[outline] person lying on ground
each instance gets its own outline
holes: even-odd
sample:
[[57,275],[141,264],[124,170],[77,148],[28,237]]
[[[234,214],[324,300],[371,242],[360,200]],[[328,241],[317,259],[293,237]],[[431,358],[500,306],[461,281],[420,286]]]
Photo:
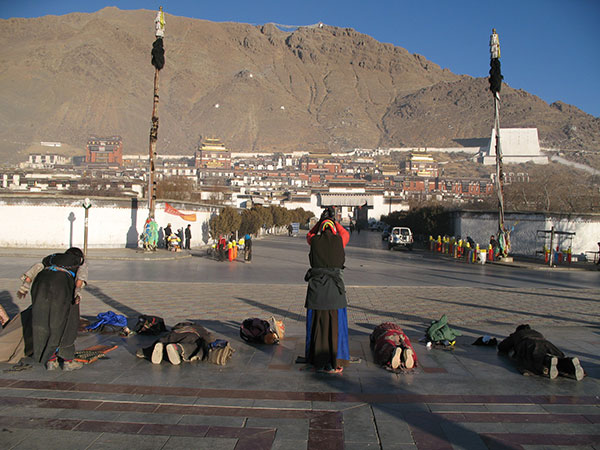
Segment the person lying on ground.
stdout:
[[208,360],[217,364],[224,365],[231,355],[232,349],[225,341],[219,340],[215,341],[211,333],[200,325],[195,324],[191,322],[183,322],[175,325],[169,333],[155,341],[151,346],[140,349],[136,352],[136,357],[150,359],[153,364],[159,364],[163,361],[165,354],[172,365],[179,365],[182,361],[187,362],[199,360]]
[[529,324],[522,324],[517,327],[515,332],[502,341],[498,346],[498,352],[505,354],[510,354],[516,361],[519,370],[525,374],[532,373],[553,379],[560,375],[566,377],[573,378],[579,381],[583,378],[585,374],[583,369],[580,364],[579,359],[575,357],[566,357],[564,353],[548,340],[539,332],[530,328]]
[[370,343],[374,356],[375,362],[380,365],[393,370],[402,369],[413,369],[417,364],[417,358],[409,338],[397,324],[389,322],[385,322],[376,327],[370,336]]

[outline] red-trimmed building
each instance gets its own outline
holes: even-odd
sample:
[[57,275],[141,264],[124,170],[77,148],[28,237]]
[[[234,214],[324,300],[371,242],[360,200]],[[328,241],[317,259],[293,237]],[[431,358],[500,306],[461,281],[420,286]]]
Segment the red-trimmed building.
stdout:
[[86,164],[102,164],[122,166],[123,158],[123,143],[120,136],[102,137],[91,136],[88,141],[86,148]]

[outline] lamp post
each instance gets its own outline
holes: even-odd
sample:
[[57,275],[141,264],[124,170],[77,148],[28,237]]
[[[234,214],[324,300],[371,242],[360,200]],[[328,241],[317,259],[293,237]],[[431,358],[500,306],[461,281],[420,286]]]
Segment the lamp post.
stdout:
[[90,200],[89,198],[85,198],[82,205],[85,211],[84,226],[84,251],[83,249],[84,256],[87,256],[88,236],[88,230],[89,210],[92,205]]

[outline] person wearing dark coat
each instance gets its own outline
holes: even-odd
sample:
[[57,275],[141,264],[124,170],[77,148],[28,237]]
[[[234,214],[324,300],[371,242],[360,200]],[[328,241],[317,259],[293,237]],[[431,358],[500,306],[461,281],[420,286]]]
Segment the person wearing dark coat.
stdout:
[[192,236],[191,231],[191,225],[188,224],[187,228],[185,230],[185,244],[184,248],[190,250],[191,248],[191,240]]
[[319,371],[330,373],[340,373],[350,360],[348,340],[347,305],[346,294],[343,276],[345,257],[344,249],[349,239],[349,234],[339,223],[335,222],[332,208],[324,211],[320,221],[309,231],[307,238],[310,248],[309,259],[311,268],[306,272],[305,279],[308,283],[305,305],[307,311],[305,357],[307,362],[312,365]]
[[175,325],[169,333],[161,337],[149,347],[138,350],[136,355],[141,358],[149,358],[153,364],[160,364],[163,360],[165,352],[169,360],[173,365],[178,365],[183,361],[201,360],[206,359],[209,349],[209,344],[214,340],[210,332],[200,325],[195,324],[191,322],[182,322]]
[[562,351],[549,341],[538,331],[531,329],[529,325],[525,324],[517,327],[515,332],[502,341],[498,346],[498,352],[507,354],[512,353],[520,369],[524,372],[530,372],[553,379],[559,375],[576,379],[581,380],[585,375],[578,358],[574,357],[566,357]]
[[168,223],[164,230],[165,242],[165,248],[168,249],[169,249],[169,237],[170,237],[172,233],[171,225],[172,224]]
[[32,310],[33,357],[35,361],[44,364],[48,370],[58,369],[61,361],[63,370],[74,370],[82,367],[81,363],[73,361],[75,350],[75,341],[79,324],[79,297],[75,295],[77,272],[84,262],[83,254],[79,248],[71,248],[64,253],[49,255],[43,259],[42,263],[44,267],[36,276],[31,286]]

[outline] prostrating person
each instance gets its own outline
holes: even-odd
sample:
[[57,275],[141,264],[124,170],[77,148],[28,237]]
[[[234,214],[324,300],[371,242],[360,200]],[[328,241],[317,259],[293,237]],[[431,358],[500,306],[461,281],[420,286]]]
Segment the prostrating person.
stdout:
[[522,324],[517,327],[515,332],[502,341],[498,346],[499,353],[511,354],[516,361],[518,368],[524,373],[532,372],[532,373],[553,379],[560,375],[578,380],[582,380],[585,374],[583,369],[580,364],[579,359],[575,357],[566,357],[564,353],[548,340],[539,332],[530,328],[529,324]]
[[404,332],[400,326],[391,322],[385,322],[376,327],[370,336],[370,343],[376,363],[392,370],[403,369],[413,369],[417,364],[417,358],[409,338]]
[[[79,314],[80,290],[86,282],[81,277],[77,280],[77,274],[84,263],[83,251],[77,248],[70,248],[65,253],[49,255],[42,260],[43,269],[35,276],[31,285],[32,310],[33,357],[36,362],[43,363],[48,370],[55,370],[62,366],[62,370],[74,370],[82,367],[81,363],[74,361],[75,341],[79,324]],[[26,276],[25,281],[30,277]]]
[[308,284],[305,306],[307,310],[305,358],[308,363],[313,365],[318,371],[329,373],[340,373],[350,360],[348,340],[347,305],[346,293],[343,276],[343,271],[345,260],[345,253],[344,249],[349,239],[349,234],[335,219],[335,211],[330,207],[324,211],[319,222],[310,230],[307,236],[307,241],[310,246],[309,260],[311,267],[305,275],[305,280]]

